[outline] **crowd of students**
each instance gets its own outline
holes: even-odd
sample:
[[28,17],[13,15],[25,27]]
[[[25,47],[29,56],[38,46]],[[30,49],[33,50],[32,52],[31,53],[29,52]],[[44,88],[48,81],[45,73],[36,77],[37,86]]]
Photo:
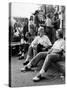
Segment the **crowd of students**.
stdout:
[[[64,43],[65,45],[64,41],[65,42],[63,38],[63,31],[64,30],[60,29],[60,20],[59,15],[56,11],[56,14],[55,12],[52,18],[50,14],[47,14],[44,20],[40,20],[38,16],[39,12],[37,11],[31,16],[30,17],[29,21],[28,21],[25,23],[23,28],[20,29],[23,29],[19,31],[21,32],[20,38],[20,42],[21,44],[19,48],[19,52],[18,57],[19,55],[19,60],[25,59],[24,58],[24,56],[27,51],[27,54],[26,59],[23,64],[25,66],[20,70],[22,71],[26,71],[31,70],[32,65],[33,66],[36,66],[39,61],[43,60],[43,62],[44,62],[42,67],[38,74],[33,78],[34,81],[38,81],[43,77],[43,73],[45,73],[47,71],[48,67],[50,64],[50,63],[54,62],[54,63],[62,59],[59,58],[61,58],[65,50],[64,49]],[[62,70],[61,70],[63,75],[66,75],[63,73],[66,73]],[[18,35],[18,31],[17,33],[14,33]],[[31,56],[32,58],[30,61]]]

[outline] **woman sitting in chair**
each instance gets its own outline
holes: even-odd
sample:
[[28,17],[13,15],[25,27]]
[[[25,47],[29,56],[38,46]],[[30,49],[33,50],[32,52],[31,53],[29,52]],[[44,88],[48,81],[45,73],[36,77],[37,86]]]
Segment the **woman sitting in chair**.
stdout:
[[[30,60],[30,58],[33,55],[33,50],[36,50],[38,53],[41,52],[42,48],[48,48],[49,47],[52,46],[51,42],[50,41],[47,35],[45,35],[45,33],[44,33],[44,28],[43,27],[40,27],[38,28],[38,33],[39,35],[34,38],[34,40],[32,42],[31,45],[29,46],[28,53],[26,59],[23,64],[25,65],[29,63]],[[38,49],[39,48],[39,49]],[[37,49],[38,49],[38,50]]]

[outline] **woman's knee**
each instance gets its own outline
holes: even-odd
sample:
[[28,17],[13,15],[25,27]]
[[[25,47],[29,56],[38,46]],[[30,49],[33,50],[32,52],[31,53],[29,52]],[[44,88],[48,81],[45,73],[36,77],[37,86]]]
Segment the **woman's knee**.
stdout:
[[44,57],[48,54],[45,52],[40,52],[36,55],[40,57]]

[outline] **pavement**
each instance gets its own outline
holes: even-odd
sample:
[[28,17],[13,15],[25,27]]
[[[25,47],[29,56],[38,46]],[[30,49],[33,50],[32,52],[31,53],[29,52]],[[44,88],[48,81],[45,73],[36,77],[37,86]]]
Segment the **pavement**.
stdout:
[[[37,74],[38,70],[37,70],[34,72],[28,71],[30,72],[21,72],[20,70],[23,66],[24,59],[22,60],[18,60],[18,57],[16,56],[12,56],[11,59],[11,87],[21,87],[34,86],[39,86],[52,85],[56,85],[65,84],[65,80],[63,80],[60,78],[59,77],[57,71],[53,70],[54,71],[48,70],[47,74],[49,78],[47,79],[45,79],[41,81],[37,82],[33,82],[33,80],[32,80],[35,75]],[[53,75],[54,73],[55,77],[51,77],[51,73]]]

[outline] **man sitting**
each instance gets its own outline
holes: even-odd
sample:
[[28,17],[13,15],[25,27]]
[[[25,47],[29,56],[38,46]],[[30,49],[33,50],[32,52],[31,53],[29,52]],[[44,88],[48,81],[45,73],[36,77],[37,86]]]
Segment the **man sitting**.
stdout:
[[[44,60],[43,66],[42,67],[38,74],[33,78],[33,81],[37,81],[41,80],[41,76],[42,78],[43,76],[48,69],[48,67],[52,62],[55,63],[62,60],[61,57],[62,57],[62,53],[64,50],[64,45],[65,41],[64,43],[63,35],[61,29],[57,30],[59,31],[56,31],[57,42],[56,40],[52,47],[48,52],[41,52],[36,55],[25,67],[20,70],[22,71],[26,71],[31,70],[32,65],[33,66],[35,66],[40,62],[38,61]],[[63,75],[66,73],[62,70],[61,70]]]

